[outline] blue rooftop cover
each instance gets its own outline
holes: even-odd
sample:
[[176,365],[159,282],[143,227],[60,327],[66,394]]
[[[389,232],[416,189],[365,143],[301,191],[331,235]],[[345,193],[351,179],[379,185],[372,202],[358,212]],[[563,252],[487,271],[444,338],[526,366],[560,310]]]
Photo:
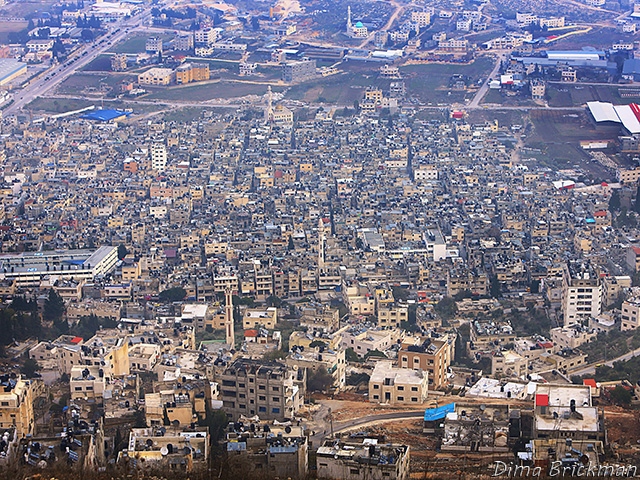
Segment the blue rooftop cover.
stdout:
[[364,24],[363,26],[362,22],[358,21],[355,25],[356,28],[363,28]]
[[453,413],[455,410],[455,403],[452,403],[435,408],[425,410],[424,421],[433,421],[443,419],[449,413]]
[[107,110],[97,110],[89,112],[80,117],[84,119],[100,121],[105,122],[110,121],[123,116],[128,116],[132,113],[123,111],[109,109]]

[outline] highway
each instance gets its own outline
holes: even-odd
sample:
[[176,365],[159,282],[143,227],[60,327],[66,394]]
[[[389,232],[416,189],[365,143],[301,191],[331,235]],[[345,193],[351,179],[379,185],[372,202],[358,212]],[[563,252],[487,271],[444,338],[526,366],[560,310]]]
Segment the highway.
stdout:
[[96,41],[79,48],[61,65],[48,69],[32,80],[30,84],[21,91],[15,94],[13,103],[4,110],[3,116],[15,114],[35,99],[46,94],[80,69],[108,50],[112,45],[121,41],[127,36],[133,25],[143,24],[149,20],[151,16],[150,11],[144,10],[135,16],[125,21],[114,23],[112,31],[121,30],[109,38],[105,35]]

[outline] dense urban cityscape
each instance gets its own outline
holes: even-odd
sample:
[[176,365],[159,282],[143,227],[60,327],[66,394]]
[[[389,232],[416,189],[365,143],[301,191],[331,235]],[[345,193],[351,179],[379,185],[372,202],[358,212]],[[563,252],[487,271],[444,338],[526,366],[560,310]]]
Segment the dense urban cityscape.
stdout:
[[309,479],[379,480],[638,476],[640,451],[640,104],[640,5],[628,0],[556,0],[344,1],[340,0],[208,1],[137,0],[78,2],[1,0],[0,11],[0,479]]

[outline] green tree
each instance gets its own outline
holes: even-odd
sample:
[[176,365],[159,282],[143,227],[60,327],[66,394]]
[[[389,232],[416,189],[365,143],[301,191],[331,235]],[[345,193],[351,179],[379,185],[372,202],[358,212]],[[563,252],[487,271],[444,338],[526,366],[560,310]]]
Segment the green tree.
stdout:
[[611,213],[613,213],[619,210],[621,206],[620,197],[618,189],[612,189],[612,194],[609,200],[608,208]]
[[125,245],[124,244],[120,244],[118,247],[118,259],[123,260],[127,255],[129,253]]
[[39,365],[37,361],[31,358],[27,358],[24,362],[21,368],[21,373],[30,378],[34,376],[37,371],[41,370],[41,366]]
[[457,312],[457,306],[455,300],[451,297],[443,297],[435,306],[434,308],[440,315],[446,319],[453,317]]
[[43,318],[48,321],[51,321],[55,323],[61,320],[66,310],[66,307],[64,301],[60,295],[52,288],[49,289],[47,300],[45,300],[43,312]]
[[490,293],[491,297],[495,298],[499,298],[501,295],[501,286],[496,275],[492,275],[490,281]]
[[623,405],[629,405],[632,400],[632,395],[630,391],[625,388],[621,385],[617,385],[610,393],[612,399],[615,403]]
[[345,358],[347,362],[358,362],[356,363],[362,362],[362,360],[352,347],[350,347],[345,350]]
[[308,391],[312,392],[317,391],[325,392],[331,387],[333,383],[333,379],[332,375],[328,372],[324,366],[320,366],[316,371],[308,371],[307,378],[306,386]]
[[292,236],[289,236],[288,245],[288,251],[292,251],[295,250],[295,245]]
[[181,287],[174,287],[163,291],[159,293],[158,297],[160,301],[168,303],[171,302],[181,301],[185,299],[187,293],[185,289]]

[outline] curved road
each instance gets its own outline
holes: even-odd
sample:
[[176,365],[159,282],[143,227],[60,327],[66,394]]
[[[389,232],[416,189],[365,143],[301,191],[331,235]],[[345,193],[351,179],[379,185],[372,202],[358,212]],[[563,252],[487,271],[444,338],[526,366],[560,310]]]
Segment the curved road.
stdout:
[[[384,413],[375,415],[371,415],[334,424],[334,434],[346,431],[358,427],[369,426],[375,424],[385,423],[399,419],[424,418],[425,409],[420,410],[404,411]],[[321,445],[324,438],[330,434],[330,428],[327,420],[327,425],[326,434],[319,431],[314,435],[310,437],[313,446],[316,448]]]
[[603,365],[613,367],[613,363],[620,361],[625,361],[637,356],[640,355],[640,348],[638,348],[618,357],[611,360],[606,361],[600,361],[589,365],[581,369],[569,372],[568,371],[569,375],[574,375],[581,376],[586,375],[595,374],[596,366]]

